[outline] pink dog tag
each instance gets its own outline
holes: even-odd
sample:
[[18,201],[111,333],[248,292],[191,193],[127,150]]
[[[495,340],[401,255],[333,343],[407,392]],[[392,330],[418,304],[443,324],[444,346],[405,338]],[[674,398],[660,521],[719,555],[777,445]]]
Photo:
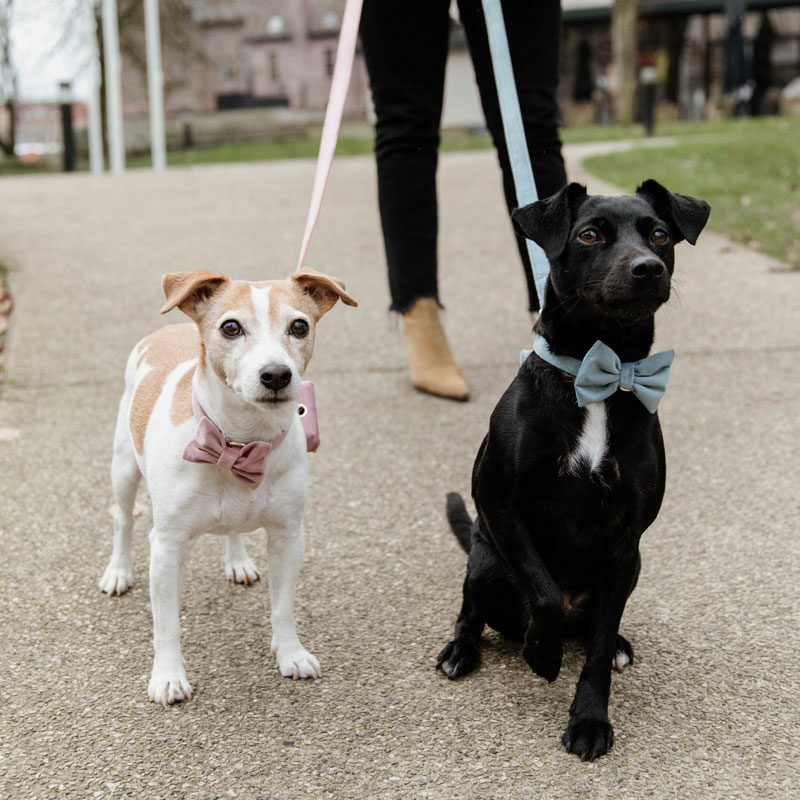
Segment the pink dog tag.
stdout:
[[320,439],[316,407],[314,385],[313,381],[302,381],[301,388],[298,398],[298,412],[306,438],[307,444],[307,451],[311,452],[315,452],[320,444]]

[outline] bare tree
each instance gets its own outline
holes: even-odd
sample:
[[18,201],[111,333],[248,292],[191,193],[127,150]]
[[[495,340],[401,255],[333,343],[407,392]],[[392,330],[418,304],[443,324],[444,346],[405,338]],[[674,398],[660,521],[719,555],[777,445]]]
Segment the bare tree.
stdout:
[[637,79],[637,35],[639,0],[614,0],[612,11],[612,45],[614,72],[616,85],[615,110],[616,122],[622,124],[631,124],[634,118],[634,103]]
[[6,156],[13,157],[16,140],[16,107],[17,85],[16,75],[12,61],[11,34],[11,23],[13,0],[0,0],[0,102],[6,109],[8,120],[8,129],[6,134],[0,133],[0,149]]
[[[203,61],[208,58],[195,36],[191,16],[190,0],[159,0],[160,32],[163,54],[182,53],[197,61]],[[144,5],[142,0],[118,0],[118,24],[120,53],[145,80],[147,71],[144,25]],[[101,0],[90,0],[94,6],[98,52],[100,60],[101,104],[104,146],[107,141],[106,118],[105,75]],[[166,100],[171,90],[181,87],[186,76],[177,76],[169,71],[169,65],[165,63],[164,76],[164,95]]]

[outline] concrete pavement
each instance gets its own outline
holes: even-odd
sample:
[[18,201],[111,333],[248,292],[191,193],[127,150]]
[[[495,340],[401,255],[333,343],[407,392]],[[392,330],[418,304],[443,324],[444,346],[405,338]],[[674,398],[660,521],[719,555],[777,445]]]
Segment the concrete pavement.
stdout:
[[[309,374],[317,383],[323,446],[311,459],[312,491],[306,517],[307,555],[297,594],[300,638],[322,661],[323,680],[298,684],[280,677],[270,651],[266,585],[232,586],[223,579],[221,540],[206,536],[192,554],[183,600],[184,653],[196,698],[166,711],[146,701],[152,637],[147,588],[147,516],[136,519],[135,587],[122,598],[107,598],[96,589],[111,548],[109,453],[126,354],[140,336],[166,321],[159,316],[161,273],[200,266],[254,280],[285,275],[294,267],[315,166],[304,161],[135,172],[119,177],[55,176],[0,180],[0,249],[12,262],[16,310],[6,385],[0,395],[0,427],[20,430],[19,439],[0,442],[0,797],[371,798],[796,798],[800,796],[800,635],[797,594],[800,560],[797,485],[800,274],[705,231],[697,248],[678,248],[675,298],[658,316],[658,345],[676,347],[678,355],[661,413],[670,470],[662,515],[643,539],[643,574],[621,627],[636,649],[636,665],[613,679],[610,712],[617,739],[611,754],[589,765],[565,754],[560,739],[583,653],[568,647],[560,678],[550,686],[532,674],[515,649],[489,632],[479,672],[453,683],[432,668],[436,654],[449,638],[458,608],[465,560],[443,518],[444,495],[452,489],[468,493],[471,465],[494,404],[516,371],[519,349],[530,342],[522,276],[505,212],[493,153],[444,155],[440,166],[441,286],[450,335],[473,388],[473,402],[458,405],[417,394],[407,384],[396,322],[389,317],[372,158],[338,160],[308,264],[344,278],[361,308],[336,307],[321,323]],[[266,542],[254,533],[247,544],[258,566],[266,565]],[[585,177],[573,159],[570,177]]]

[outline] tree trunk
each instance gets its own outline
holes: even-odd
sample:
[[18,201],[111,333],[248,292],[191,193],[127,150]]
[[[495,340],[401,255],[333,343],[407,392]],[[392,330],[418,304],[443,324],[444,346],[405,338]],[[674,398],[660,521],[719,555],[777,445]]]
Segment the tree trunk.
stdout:
[[12,0],[5,0],[0,6],[0,96],[7,111],[9,120],[7,137],[0,135],[0,149],[8,157],[15,157],[16,131],[16,103],[17,85],[11,55],[11,38],[10,34],[11,24]]
[[104,162],[108,162],[109,157],[108,148],[107,109],[104,42],[103,33],[101,4],[97,3],[94,10],[97,51],[99,62],[99,86],[101,129],[101,137]]
[[7,157],[11,158],[15,157],[16,131],[16,110],[15,103],[13,98],[7,98],[4,104],[8,115],[8,132],[7,136],[0,135],[0,151]]
[[634,119],[634,104],[637,80],[637,65],[636,61],[637,51],[638,0],[614,0],[612,12],[612,46],[614,73],[616,85],[615,106],[616,123],[621,124],[631,124]]

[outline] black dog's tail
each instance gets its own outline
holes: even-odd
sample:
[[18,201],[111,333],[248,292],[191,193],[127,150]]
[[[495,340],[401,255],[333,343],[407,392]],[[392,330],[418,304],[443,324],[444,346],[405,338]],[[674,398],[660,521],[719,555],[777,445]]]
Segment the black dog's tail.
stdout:
[[472,541],[471,531],[472,527],[472,522],[463,499],[461,495],[457,493],[448,493],[446,501],[446,512],[447,518],[453,532],[466,553],[470,552]]

